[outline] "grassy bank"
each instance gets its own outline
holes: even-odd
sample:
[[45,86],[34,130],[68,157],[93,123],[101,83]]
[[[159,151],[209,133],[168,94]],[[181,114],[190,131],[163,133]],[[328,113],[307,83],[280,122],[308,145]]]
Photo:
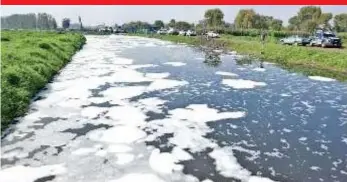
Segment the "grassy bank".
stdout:
[[[339,80],[347,80],[347,49],[324,48],[293,46],[289,46],[281,45],[270,39],[266,42],[264,49],[264,54],[261,54],[262,48],[259,38],[253,37],[237,36],[225,35],[215,41],[223,42],[229,50],[234,50],[240,53],[254,56],[270,62],[274,62],[287,69],[303,73],[307,75],[317,75],[335,78]],[[195,45],[199,45],[201,42],[199,37],[172,36],[168,35],[154,35],[150,37],[176,42],[185,43]],[[145,34],[140,36],[146,36]]]
[[14,118],[21,116],[26,112],[30,103],[30,99],[60,70],[83,45],[86,40],[83,35],[75,33],[38,32],[18,31],[1,31],[1,74],[1,122],[2,130],[8,126]]

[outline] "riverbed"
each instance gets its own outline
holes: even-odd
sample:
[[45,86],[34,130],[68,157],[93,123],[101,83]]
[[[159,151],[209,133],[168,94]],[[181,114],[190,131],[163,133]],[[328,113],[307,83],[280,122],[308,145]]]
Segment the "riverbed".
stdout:
[[333,79],[313,75],[307,76],[284,70],[270,63],[248,62],[235,52],[225,54],[218,50],[208,53],[187,45],[146,38],[111,35],[107,36],[87,36],[87,44],[74,56],[72,61],[34,98],[27,115],[20,120],[11,133],[2,139],[0,181],[13,182],[40,181],[89,182],[93,181],[118,182],[165,182],[199,182],[228,182],[232,181],[259,182],[308,182],[327,181],[344,182],[347,178],[347,84]]

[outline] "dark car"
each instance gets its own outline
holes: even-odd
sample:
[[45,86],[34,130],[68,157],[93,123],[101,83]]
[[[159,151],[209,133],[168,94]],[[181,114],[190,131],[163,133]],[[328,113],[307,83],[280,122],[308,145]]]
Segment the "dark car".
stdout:
[[310,44],[311,40],[310,38],[302,36],[296,35],[292,35],[294,36],[290,36],[286,38],[280,39],[280,43],[284,45],[300,45],[305,46],[309,44]]
[[335,34],[330,31],[327,31],[317,30],[314,35],[313,38],[310,43],[311,46],[329,47],[335,47],[339,48],[342,47],[342,43],[341,39],[336,36]]

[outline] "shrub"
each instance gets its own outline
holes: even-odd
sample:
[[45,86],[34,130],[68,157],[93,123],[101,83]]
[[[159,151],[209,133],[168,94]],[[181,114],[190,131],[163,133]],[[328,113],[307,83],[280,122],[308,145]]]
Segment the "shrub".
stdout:
[[52,47],[51,48],[50,44],[46,43],[39,43],[39,47],[43,49],[50,50]]

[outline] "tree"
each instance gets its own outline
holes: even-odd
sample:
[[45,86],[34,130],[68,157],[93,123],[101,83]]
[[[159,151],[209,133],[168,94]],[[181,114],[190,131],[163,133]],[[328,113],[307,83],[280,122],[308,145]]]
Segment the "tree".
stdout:
[[171,19],[169,23],[168,22],[168,27],[175,27],[176,22],[175,19]]
[[335,15],[334,20],[334,26],[336,30],[336,31],[341,32],[347,32],[347,13],[343,13],[341,14]]
[[213,27],[216,28],[217,26],[221,26],[223,23],[224,13],[218,8],[214,8],[216,9],[210,9],[205,12],[204,16],[207,22],[207,24],[209,27]]
[[155,26],[159,28],[163,28],[165,26],[163,21],[161,20],[156,20],[154,23]]
[[270,29],[277,31],[278,31],[282,30],[283,26],[282,27],[283,21],[278,19],[273,19],[270,23],[269,28],[270,26]]
[[255,11],[252,9],[241,9],[238,13],[235,19],[234,24],[236,28],[253,28],[256,17],[257,19]]
[[188,22],[183,21],[179,21],[175,23],[175,28],[177,29],[184,30],[188,30],[192,27],[191,26]]
[[62,26],[64,29],[68,29],[70,26],[70,19],[68,18],[64,18],[62,21]]
[[80,15],[78,18],[80,24],[80,28],[82,31],[83,27],[82,21]]
[[311,32],[312,31],[319,25],[323,25],[325,27],[330,27],[329,21],[333,18],[331,13],[322,13],[321,8],[317,6],[305,6],[300,9],[296,16],[293,17],[289,19],[289,24],[288,28],[291,30],[299,30]]

